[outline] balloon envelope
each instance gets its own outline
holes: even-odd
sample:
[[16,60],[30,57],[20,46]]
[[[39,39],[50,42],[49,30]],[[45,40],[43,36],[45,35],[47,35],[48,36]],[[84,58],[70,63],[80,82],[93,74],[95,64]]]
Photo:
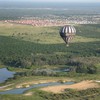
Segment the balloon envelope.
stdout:
[[69,42],[73,37],[76,33],[76,31],[75,27],[70,25],[65,25],[67,26],[62,27],[59,33],[60,33],[60,35],[67,45],[69,44]]

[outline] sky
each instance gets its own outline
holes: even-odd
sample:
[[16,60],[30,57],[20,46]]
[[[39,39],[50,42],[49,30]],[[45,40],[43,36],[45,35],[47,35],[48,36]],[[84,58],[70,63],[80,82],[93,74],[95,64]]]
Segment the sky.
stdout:
[[28,1],[39,2],[100,2],[100,0],[0,0],[1,1],[25,1],[30,2]]

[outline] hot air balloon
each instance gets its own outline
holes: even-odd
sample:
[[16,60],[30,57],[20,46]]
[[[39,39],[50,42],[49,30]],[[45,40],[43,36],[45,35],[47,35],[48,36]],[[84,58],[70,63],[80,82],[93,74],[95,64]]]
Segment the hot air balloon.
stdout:
[[69,43],[72,38],[73,40],[73,36],[74,37],[76,33],[76,28],[75,30],[74,26],[70,25],[65,25],[67,26],[62,27],[59,33],[60,33],[60,35],[65,42],[68,47],[69,45]]

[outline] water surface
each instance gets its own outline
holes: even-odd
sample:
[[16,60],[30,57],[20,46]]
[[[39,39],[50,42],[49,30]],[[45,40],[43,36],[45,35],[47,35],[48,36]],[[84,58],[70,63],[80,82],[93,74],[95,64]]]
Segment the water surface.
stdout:
[[50,86],[62,85],[66,85],[64,84],[69,85],[74,84],[74,82],[67,82],[63,83],[57,82],[48,82],[50,83],[37,84],[31,86],[26,88],[22,88],[9,90],[2,92],[0,92],[0,94],[23,94],[25,91],[35,88],[43,87]]
[[2,83],[9,78],[12,78],[14,76],[15,72],[10,72],[12,71],[7,70],[7,68],[1,68],[0,71],[0,83]]

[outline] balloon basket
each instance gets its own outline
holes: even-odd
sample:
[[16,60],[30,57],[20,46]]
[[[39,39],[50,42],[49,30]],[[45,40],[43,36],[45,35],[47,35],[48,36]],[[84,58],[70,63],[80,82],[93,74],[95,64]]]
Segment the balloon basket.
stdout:
[[70,45],[66,44],[67,47],[70,47],[68,46]]

